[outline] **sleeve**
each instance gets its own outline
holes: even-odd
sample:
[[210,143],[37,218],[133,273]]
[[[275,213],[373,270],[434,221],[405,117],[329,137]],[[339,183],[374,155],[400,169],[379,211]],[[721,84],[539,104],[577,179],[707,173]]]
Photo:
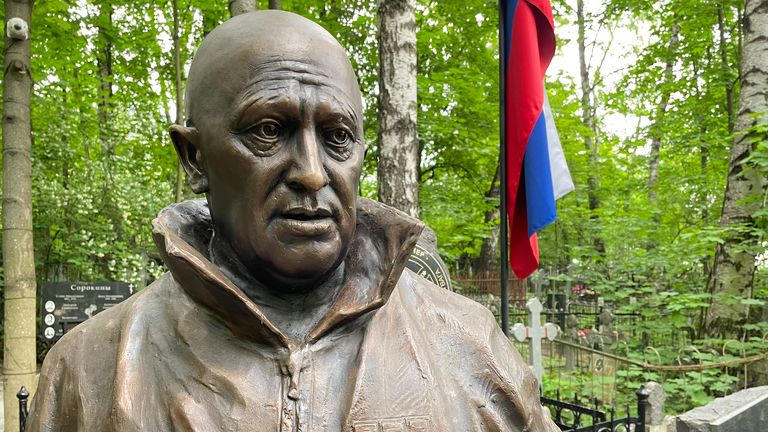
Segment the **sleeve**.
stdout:
[[[413,291],[405,291],[416,295],[405,299],[404,305],[415,309],[413,316],[418,317],[418,325],[422,330],[429,347],[440,367],[435,373],[443,388],[442,393],[447,396],[442,402],[445,406],[444,416],[450,419],[451,428],[446,427],[442,430],[498,432],[561,432],[540,404],[538,385],[530,368],[501,330],[493,314],[485,307],[460,295],[446,291],[427,283],[420,284],[414,275]],[[468,411],[467,415],[461,414],[465,406]]]
[[560,432],[560,429],[556,426],[540,403],[539,386],[530,368],[500,329],[492,315],[488,312],[485,318],[486,324],[489,324],[488,335],[489,350],[483,353],[488,366],[484,371],[483,378],[491,395],[479,409],[479,413],[488,430],[534,432]]
[[60,341],[47,355],[42,368],[36,393],[32,400],[26,426],[26,432],[59,432],[76,431],[78,415],[77,402],[78,398],[77,393],[70,369],[65,358],[61,353],[67,351]]
[[115,373],[117,343],[120,329],[119,318],[111,319],[109,314],[103,312],[79,325],[68,333],[53,346],[44,360],[36,392],[32,400],[26,426],[26,432],[92,432],[104,429],[104,423],[110,414],[113,382]]

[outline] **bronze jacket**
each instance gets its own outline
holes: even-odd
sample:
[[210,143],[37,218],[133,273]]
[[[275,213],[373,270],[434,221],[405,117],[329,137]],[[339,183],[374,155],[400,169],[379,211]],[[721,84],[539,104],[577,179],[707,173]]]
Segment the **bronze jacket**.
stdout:
[[[345,263],[345,281],[334,305],[303,341],[291,340],[266,319],[262,312],[207,258],[212,229],[207,206],[200,199],[165,208],[154,222],[154,236],[170,272],[136,295],[73,329],[54,346],[45,360],[27,426],[28,432],[49,431],[231,431],[328,432],[559,431],[539,406],[537,386],[528,366],[504,337],[491,314],[482,306],[427,282],[403,267],[423,225],[381,204],[359,198],[357,230]],[[354,259],[359,254],[375,254],[376,260]]]

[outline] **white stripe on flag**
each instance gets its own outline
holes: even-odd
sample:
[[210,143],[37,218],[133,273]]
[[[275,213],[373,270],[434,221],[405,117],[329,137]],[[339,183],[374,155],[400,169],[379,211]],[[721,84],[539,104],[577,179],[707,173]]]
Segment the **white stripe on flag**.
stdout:
[[575,187],[570,174],[556,127],[545,90],[544,112],[550,164],[554,196],[556,200],[575,189]]

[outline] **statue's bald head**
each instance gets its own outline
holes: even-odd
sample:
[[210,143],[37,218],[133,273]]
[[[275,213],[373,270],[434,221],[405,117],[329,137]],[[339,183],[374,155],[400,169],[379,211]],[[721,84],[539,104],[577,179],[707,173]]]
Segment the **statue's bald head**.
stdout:
[[344,50],[330,34],[318,25],[297,15],[280,11],[261,11],[238,16],[217,27],[205,38],[192,63],[187,90],[188,126],[171,125],[170,134],[193,191],[206,194],[214,229],[257,279],[283,287],[307,289],[339,270],[356,228],[356,199],[365,151],[362,115],[362,101],[356,77]]
[[323,84],[332,86],[353,105],[353,109],[362,116],[362,101],[356,76],[344,50],[331,34],[319,25],[301,16],[284,11],[266,10],[239,15],[227,21],[213,30],[203,41],[194,57],[190,70],[187,88],[187,121],[199,126],[208,121],[231,121],[229,108],[236,104],[248,87],[259,81],[276,77],[285,79],[292,74],[300,83],[303,78],[310,84],[315,80],[328,78]]

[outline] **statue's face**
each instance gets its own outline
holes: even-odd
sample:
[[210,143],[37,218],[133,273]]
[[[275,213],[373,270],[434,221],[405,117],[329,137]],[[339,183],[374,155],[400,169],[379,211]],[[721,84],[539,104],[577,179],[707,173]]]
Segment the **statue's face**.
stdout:
[[193,120],[197,130],[190,142],[197,141],[194,163],[199,166],[217,233],[229,241],[242,262],[256,275],[261,274],[283,283],[299,285],[316,281],[334,270],[343,259],[356,226],[355,208],[358,184],[364,155],[362,116],[357,84],[344,53],[312,41],[286,41],[284,36],[281,43],[246,43],[234,48],[227,69],[212,66],[213,72],[202,80],[203,94],[190,93],[190,104],[200,103],[205,106],[195,111]]

